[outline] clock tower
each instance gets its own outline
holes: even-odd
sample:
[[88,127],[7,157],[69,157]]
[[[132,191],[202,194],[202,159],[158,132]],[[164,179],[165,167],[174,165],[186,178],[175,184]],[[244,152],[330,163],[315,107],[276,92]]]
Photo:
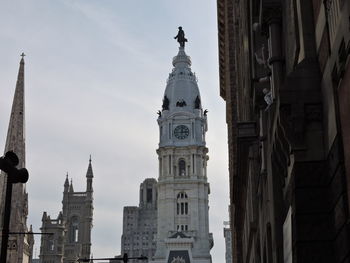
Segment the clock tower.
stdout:
[[157,241],[157,247],[153,263],[211,263],[210,249],[213,245],[213,236],[209,233],[208,202],[208,196],[210,192],[209,184],[207,180],[207,164],[208,158],[205,140],[205,134],[207,130],[207,120],[206,111],[203,112],[200,95],[195,74],[191,70],[191,58],[185,54],[184,42],[188,40],[183,37],[183,42],[180,46],[178,54],[173,59],[173,68],[168,78],[163,100],[162,111],[159,111],[158,123],[160,132],[159,147],[157,151],[159,161],[158,194]]

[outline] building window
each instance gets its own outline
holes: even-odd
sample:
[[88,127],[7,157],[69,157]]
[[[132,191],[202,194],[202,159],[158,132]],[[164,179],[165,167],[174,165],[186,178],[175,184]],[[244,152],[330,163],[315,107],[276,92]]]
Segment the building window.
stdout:
[[77,217],[73,217],[71,220],[70,229],[70,241],[71,243],[76,242],[78,242],[79,232],[79,226],[78,219]]
[[177,215],[187,215],[189,210],[188,203],[188,198],[186,193],[182,192],[177,195]]
[[171,155],[169,155],[169,168],[168,166],[169,170],[169,174],[171,174]]
[[48,242],[48,250],[50,251],[54,251],[54,240],[53,239],[49,239]]
[[193,175],[195,172],[195,156],[196,155],[192,154],[192,169]]
[[151,203],[152,201],[152,189],[147,189],[147,203]]
[[185,176],[186,174],[186,163],[182,158],[180,161],[179,159],[179,165],[178,163],[179,167],[179,176]]

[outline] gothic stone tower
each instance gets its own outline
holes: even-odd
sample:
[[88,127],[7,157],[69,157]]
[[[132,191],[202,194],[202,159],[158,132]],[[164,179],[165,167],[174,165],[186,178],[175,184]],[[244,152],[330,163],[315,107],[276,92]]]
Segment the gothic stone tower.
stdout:
[[63,207],[57,219],[52,219],[44,212],[42,220],[42,226],[41,231],[54,233],[54,236],[49,236],[43,235],[41,240],[40,257],[42,263],[71,263],[76,262],[80,258],[90,258],[91,250],[91,235],[93,212],[93,187],[92,189],[93,172],[90,158],[86,176],[87,184],[85,192],[75,192],[73,188],[73,182],[69,183],[68,174],[64,184],[63,201],[62,200]]
[[169,75],[163,101],[162,111],[158,119],[160,134],[160,140],[157,152],[159,160],[158,196],[157,250],[153,262],[158,263],[211,263],[210,249],[213,245],[213,237],[209,231],[208,208],[208,197],[210,190],[206,172],[208,156],[205,140],[205,134],[207,130],[207,117],[201,106],[201,100],[196,77],[191,70],[191,59],[186,54],[182,45],[173,60],[173,70]]
[[[25,111],[24,88],[24,54],[22,54],[13,102],[5,147],[5,153],[8,151],[12,151],[16,153],[19,159],[18,169],[25,167]],[[27,224],[28,206],[28,197],[25,184],[18,183],[13,185],[10,222],[10,232],[15,232],[19,233],[28,232]],[[17,263],[28,262],[31,260],[34,241],[32,235],[15,234],[11,234],[8,241],[7,262],[10,263]],[[0,229],[2,229],[4,214],[4,207],[6,188],[6,175],[1,173],[0,178]]]

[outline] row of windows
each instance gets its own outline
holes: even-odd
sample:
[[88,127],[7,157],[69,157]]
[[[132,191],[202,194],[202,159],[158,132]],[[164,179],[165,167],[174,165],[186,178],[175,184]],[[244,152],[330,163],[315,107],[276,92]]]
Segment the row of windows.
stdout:
[[[156,232],[155,231],[149,232],[150,231],[147,231],[143,232],[133,232],[133,235],[137,235],[141,234],[139,235],[144,234],[142,235],[149,234],[155,234]],[[125,235],[124,239],[128,239],[127,235],[126,237]]]
[[182,203],[177,203],[177,215],[187,215],[188,213],[188,203],[186,202],[180,202]]
[[188,200],[187,202],[188,197],[186,193],[184,192],[179,192],[177,196],[177,215],[187,215],[188,213],[189,208],[188,207]]
[[[174,166],[174,173],[178,176],[186,176],[188,171],[186,169],[186,162],[184,159],[180,159],[178,162],[178,166]],[[170,154],[168,157],[168,171],[170,175],[172,172],[172,157]],[[195,171],[195,154],[192,154],[192,172],[194,175]],[[159,159],[159,164],[160,174],[162,174],[162,164],[163,166],[162,160],[164,159],[160,158]],[[205,177],[205,161],[203,158],[203,174]],[[178,172],[176,172],[176,170],[178,167]]]
[[130,245],[136,248],[136,247],[140,245],[141,247],[141,245],[144,246],[154,246],[157,244],[154,242],[144,242],[140,243],[136,242],[137,243],[130,243],[132,244],[128,243],[124,243],[125,249],[128,249],[128,245],[129,247]]
[[188,225],[177,225],[177,231],[188,231]]

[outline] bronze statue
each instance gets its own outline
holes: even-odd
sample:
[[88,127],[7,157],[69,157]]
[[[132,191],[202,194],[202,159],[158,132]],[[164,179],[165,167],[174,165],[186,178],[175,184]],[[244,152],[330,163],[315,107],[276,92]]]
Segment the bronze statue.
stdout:
[[178,40],[176,41],[181,45],[179,46],[184,48],[185,46],[185,42],[189,41],[185,38],[185,34],[184,31],[183,31],[181,26],[177,28],[179,29],[177,36],[176,36],[173,38]]

